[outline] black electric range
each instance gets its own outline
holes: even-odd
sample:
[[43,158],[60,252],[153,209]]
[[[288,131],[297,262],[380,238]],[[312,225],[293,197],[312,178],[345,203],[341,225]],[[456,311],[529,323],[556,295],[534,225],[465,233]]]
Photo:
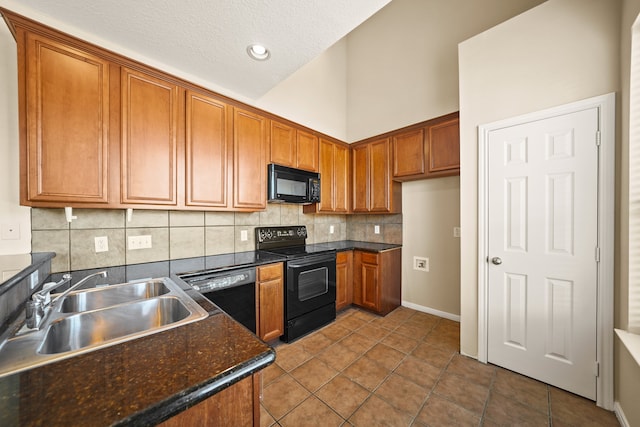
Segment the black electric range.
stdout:
[[284,334],[280,337],[284,342],[289,342],[307,334],[312,331],[335,320],[336,314],[335,308],[336,288],[336,251],[323,244],[306,245],[307,231],[305,226],[280,226],[276,227],[256,227],[256,251],[277,254],[286,258],[285,267],[285,290],[284,294],[285,320]]

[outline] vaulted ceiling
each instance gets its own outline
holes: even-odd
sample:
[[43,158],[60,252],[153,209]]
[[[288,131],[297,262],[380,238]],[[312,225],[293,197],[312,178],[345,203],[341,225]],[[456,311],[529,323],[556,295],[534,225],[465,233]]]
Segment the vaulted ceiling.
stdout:
[[[82,38],[91,38],[92,42],[106,42],[113,51],[133,54],[134,59],[148,58],[157,64],[165,64],[201,82],[207,82],[250,99],[258,98],[342,38],[389,2],[390,0],[213,0],[155,0],[151,1],[109,0],[98,1],[76,0],[0,0],[1,6]],[[272,56],[266,61],[257,61],[249,57],[246,48],[253,43],[265,44]]]

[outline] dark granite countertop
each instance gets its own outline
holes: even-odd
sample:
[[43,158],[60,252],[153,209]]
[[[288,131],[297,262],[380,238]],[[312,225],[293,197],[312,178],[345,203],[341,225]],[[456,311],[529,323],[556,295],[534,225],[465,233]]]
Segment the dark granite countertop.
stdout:
[[[206,319],[126,342],[0,378],[0,426],[40,425],[55,426],[82,425],[154,425],[194,405],[247,376],[271,364],[275,359],[275,351],[201,295],[190,288],[176,275],[205,270],[217,271],[284,261],[282,256],[252,251],[237,253],[107,268],[109,274],[107,282],[113,284],[144,278],[169,276],[186,290],[210,315]],[[346,240],[313,245],[337,251],[358,250],[378,252],[401,247],[400,245]],[[73,271],[74,282],[98,270]],[[54,254],[33,254],[35,264],[51,259]],[[10,282],[23,278],[37,267],[29,266]],[[56,280],[59,274],[51,274],[50,280]]]
[[361,241],[347,240],[342,241],[323,243],[316,244],[313,246],[319,246],[326,247],[329,249],[334,249],[338,251],[359,250],[371,252],[380,252],[401,247],[403,246],[398,244],[378,243]]
[[0,378],[0,426],[40,425],[57,426],[154,425],[192,406],[245,377],[267,366],[275,360],[275,351],[192,289],[189,294],[211,314],[206,319],[151,335]]
[[21,270],[11,277],[4,281],[0,282],[0,294],[6,292],[16,284],[37,270],[41,265],[55,257],[55,253],[51,252],[43,252],[41,253],[35,253],[20,255],[8,255],[0,256],[0,261],[5,258],[7,259],[11,259],[19,256],[24,259],[24,263],[21,266]]

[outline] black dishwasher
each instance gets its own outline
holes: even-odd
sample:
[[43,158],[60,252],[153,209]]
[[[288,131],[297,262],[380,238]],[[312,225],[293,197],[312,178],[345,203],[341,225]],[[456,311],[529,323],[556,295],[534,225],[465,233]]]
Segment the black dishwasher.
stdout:
[[245,326],[255,334],[256,328],[255,285],[256,278],[255,267],[217,272],[181,275],[181,279],[198,291],[237,321]]

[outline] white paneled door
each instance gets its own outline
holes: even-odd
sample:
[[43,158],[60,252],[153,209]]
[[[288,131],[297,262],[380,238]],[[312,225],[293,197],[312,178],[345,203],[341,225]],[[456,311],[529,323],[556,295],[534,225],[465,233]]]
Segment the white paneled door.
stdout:
[[596,399],[597,278],[598,214],[598,108],[592,108],[581,111],[494,130],[488,134],[488,266],[487,356],[489,362],[523,374],[591,399]]

